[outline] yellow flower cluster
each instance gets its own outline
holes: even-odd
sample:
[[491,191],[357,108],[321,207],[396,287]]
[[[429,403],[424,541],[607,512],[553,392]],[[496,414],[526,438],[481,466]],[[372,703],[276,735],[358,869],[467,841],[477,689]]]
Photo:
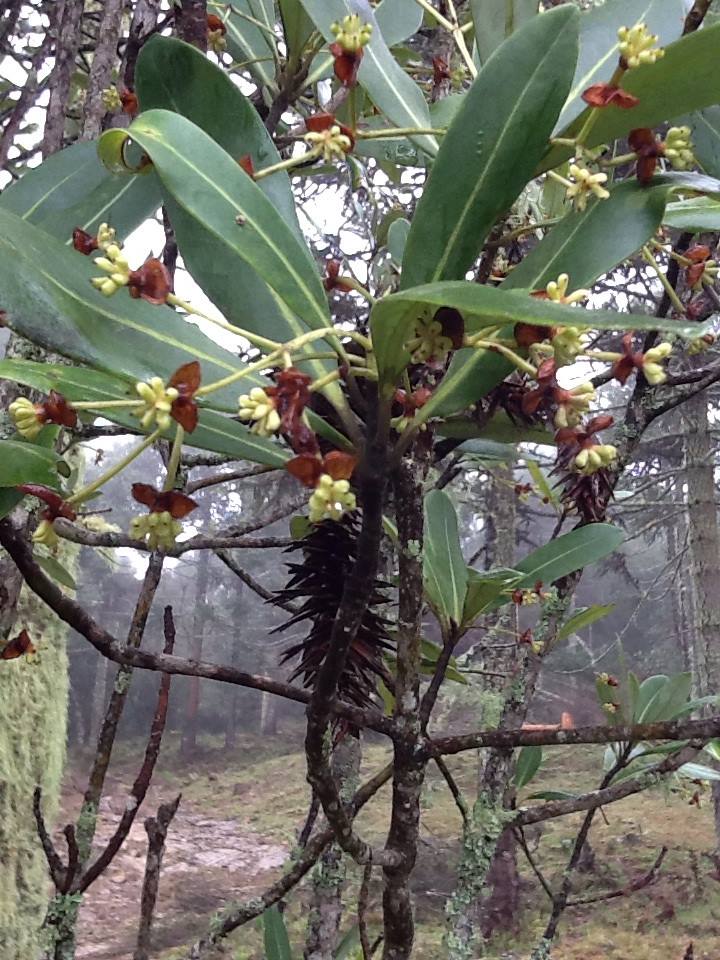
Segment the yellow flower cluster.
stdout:
[[363,21],[359,14],[352,14],[345,17],[340,21],[332,23],[330,28],[337,42],[346,53],[356,53],[366,46],[371,37],[373,29],[372,24]]
[[153,377],[147,382],[137,382],[135,388],[137,393],[145,405],[133,414],[139,417],[143,428],[148,430],[155,422],[160,429],[166,430],[170,425],[171,421],[170,412],[174,401],[178,396],[178,390],[173,387],[166,388],[163,380],[159,377]]
[[570,391],[571,397],[567,402],[559,405],[555,415],[554,421],[556,428],[560,429],[575,426],[580,422],[582,415],[588,411],[592,402],[594,402],[596,395],[595,389],[589,381],[577,386]]
[[349,137],[342,133],[339,125],[334,125],[321,131],[305,133],[304,140],[309,146],[319,149],[323,158],[326,163],[332,163],[337,160],[342,160],[352,147],[352,143]]
[[651,34],[644,23],[639,23],[632,27],[622,27],[618,30],[619,50],[628,70],[645,64],[652,64],[664,56],[664,49],[657,47],[659,36]]
[[134,539],[144,541],[151,550],[161,549],[168,550],[174,546],[178,535],[182,530],[182,526],[178,521],[174,520],[168,511],[154,512],[133,518],[130,524],[129,534]]
[[550,281],[546,287],[546,291],[548,298],[552,301],[567,305],[577,303],[588,298],[590,294],[590,290],[586,289],[579,289],[569,294],[567,293],[569,282],[569,276],[566,272],[559,275],[556,281]]
[[97,258],[93,262],[109,276],[92,278],[91,283],[105,296],[111,296],[119,289],[129,283],[130,265],[123,255],[119,245],[113,242],[107,242],[103,248],[105,256]]
[[247,423],[252,423],[251,432],[266,437],[275,434],[281,425],[281,419],[275,407],[275,402],[261,387],[255,387],[247,394],[239,396],[239,419]]
[[667,379],[667,375],[662,363],[670,354],[672,350],[672,345],[667,342],[662,342],[644,353],[642,369],[647,382],[651,385],[655,385],[662,384]]
[[566,193],[567,198],[573,201],[575,208],[580,211],[585,211],[590,194],[601,199],[608,199],[610,195],[609,191],[603,186],[607,181],[607,174],[603,172],[593,173],[583,164],[574,163],[569,166],[569,172],[573,180],[567,188]]
[[411,353],[413,363],[424,363],[431,359],[442,360],[452,348],[453,344],[450,338],[443,335],[441,322],[425,318],[418,318],[415,331],[416,337],[407,344],[407,348]]
[[347,512],[356,508],[356,497],[350,490],[349,480],[335,480],[328,474],[322,474],[309,501],[309,518],[311,523],[318,523],[326,519],[338,520]]
[[20,397],[11,403],[8,409],[11,419],[14,424],[17,431],[21,436],[29,440],[35,439],[41,431],[44,425],[43,420],[39,417],[36,407],[28,398]]
[[608,444],[596,444],[580,451],[575,458],[574,463],[575,470],[580,473],[586,475],[591,475],[603,468],[609,467],[614,463],[617,458],[617,450],[615,446]]

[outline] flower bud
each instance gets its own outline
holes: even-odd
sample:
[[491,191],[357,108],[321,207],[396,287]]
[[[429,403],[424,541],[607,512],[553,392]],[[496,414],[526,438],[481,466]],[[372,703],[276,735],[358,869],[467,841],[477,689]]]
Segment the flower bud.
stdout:
[[406,345],[411,352],[411,358],[414,363],[425,363],[431,360],[442,361],[453,347],[452,339],[448,336],[443,335],[442,323],[437,320],[425,318],[418,318],[415,330],[416,337]]
[[657,385],[665,382],[667,375],[662,363],[670,354],[672,350],[672,345],[667,342],[662,342],[644,353],[642,368],[643,373],[647,381],[651,385]]
[[356,509],[356,497],[350,490],[349,480],[335,480],[328,474],[322,474],[309,501],[309,518],[311,523],[318,523],[326,519],[339,520],[346,512]]
[[36,544],[41,544],[53,550],[59,544],[59,538],[54,529],[53,520],[42,519],[35,530],[32,535],[32,541]]
[[588,298],[591,292],[586,289],[579,289],[568,295],[567,291],[569,283],[569,276],[567,273],[559,274],[557,281],[550,281],[546,287],[546,293],[549,300],[564,304],[571,304],[579,302]]
[[42,414],[42,407],[34,404],[29,399],[21,397],[11,403],[9,407],[9,413],[18,433],[23,437],[29,440],[35,439],[41,431],[45,423],[45,419]]
[[162,379],[158,377],[153,377],[147,382],[136,382],[136,391],[145,406],[134,412],[135,416],[139,417],[142,427],[147,430],[155,423],[160,429],[165,430],[170,426],[171,420],[170,412],[174,401],[179,397],[179,391],[173,387],[166,387]]
[[366,46],[372,35],[373,28],[371,24],[363,21],[359,14],[352,14],[344,17],[341,21],[332,23],[330,28],[335,38],[335,42],[341,47],[344,52],[354,54]]
[[600,199],[609,199],[610,193],[603,185],[607,180],[607,174],[603,172],[592,173],[586,166],[574,163],[568,168],[573,181],[566,191],[566,197],[571,200],[578,211],[585,211],[590,194]]
[[251,432],[261,436],[270,436],[276,433],[281,425],[281,419],[277,411],[275,398],[268,395],[265,390],[259,387],[255,387],[247,394],[239,396],[239,411],[238,415],[241,421],[248,423],[252,423]]
[[332,163],[337,160],[342,160],[347,153],[351,151],[353,145],[350,137],[343,133],[339,125],[334,125],[317,132],[311,131],[305,134],[304,139],[307,144],[314,148],[320,148],[322,157],[326,163]]
[[131,520],[129,534],[133,539],[143,540],[151,550],[171,550],[175,544],[177,537],[182,530],[182,525],[174,519],[168,511],[154,512],[136,517]]
[[639,23],[629,28],[624,26],[618,29],[619,47],[621,63],[627,69],[635,68],[641,65],[652,64],[664,56],[664,49],[657,46],[659,39],[657,35],[651,34],[644,23]]
[[687,170],[696,165],[696,159],[693,150],[693,144],[690,138],[691,133],[690,126],[671,127],[665,137],[663,154],[675,170]]

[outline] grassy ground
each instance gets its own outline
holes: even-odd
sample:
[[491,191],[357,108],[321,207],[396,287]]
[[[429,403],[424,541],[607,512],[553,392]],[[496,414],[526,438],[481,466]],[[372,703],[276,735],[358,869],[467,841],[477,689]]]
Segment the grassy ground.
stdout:
[[[567,911],[554,958],[564,960],[682,960],[688,942],[695,941],[695,960],[719,960],[720,948],[720,878],[712,861],[705,855],[714,845],[709,797],[700,809],[688,804],[689,795],[658,787],[653,792],[621,801],[598,816],[590,836],[596,864],[591,872],[580,875],[575,894],[584,897],[623,887],[646,872],[664,844],[670,847],[657,884],[621,898]],[[300,743],[284,737],[269,742],[246,737],[231,756],[208,740],[191,774],[175,765],[172,746],[158,780],[168,789],[182,788],[185,804],[219,818],[232,818],[291,848],[309,803]],[[420,856],[414,880],[417,903],[418,960],[440,958],[444,900],[453,887],[460,825],[457,810],[436,770],[430,769],[424,793]],[[547,919],[548,903],[526,864],[522,861],[522,909],[516,930],[491,943],[487,955],[492,960],[526,960]],[[557,789],[572,791],[592,788],[601,777],[602,749],[572,750],[548,750],[543,767],[530,790]],[[545,825],[542,833],[530,836],[536,859],[552,885],[559,878],[580,819],[578,815]],[[388,795],[387,787],[359,819],[360,831],[370,839],[380,841],[387,827]],[[251,924],[235,935],[229,953],[233,960],[263,960],[260,932]],[[291,899],[285,916],[299,957],[306,917],[306,894],[301,889]],[[452,759],[452,770],[471,797],[474,769],[472,756]],[[387,758],[384,747],[371,744],[364,749],[364,773],[377,770]],[[352,903],[358,876],[352,869],[348,899]],[[175,949],[163,954],[163,960],[183,957],[183,950]],[[380,886],[373,890],[373,905],[378,909]]]

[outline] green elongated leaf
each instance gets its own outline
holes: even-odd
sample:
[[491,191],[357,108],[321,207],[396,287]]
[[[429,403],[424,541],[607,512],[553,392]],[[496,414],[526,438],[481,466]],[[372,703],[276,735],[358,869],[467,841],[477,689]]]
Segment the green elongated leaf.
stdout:
[[[7,379],[47,392],[53,389],[58,391],[71,401],[98,401],[97,414],[131,430],[139,430],[138,420],[130,413],[121,409],[102,409],[102,402],[107,400],[134,399],[136,395],[131,381],[110,374],[80,367],[44,364],[20,360],[0,360],[0,378]],[[241,460],[247,460],[275,467],[282,467],[290,455],[283,447],[269,439],[252,434],[244,425],[212,410],[201,408],[197,430],[185,435],[185,445],[219,453]],[[163,435],[170,440],[175,436],[175,425],[171,424]]]
[[[682,336],[694,337],[698,335],[698,325],[682,325],[673,320],[663,324],[654,317],[622,314],[609,311],[580,310],[529,296],[518,291],[481,285],[464,281],[443,281],[406,290],[383,298],[372,309],[371,324],[381,386],[389,393],[411,357],[404,346],[413,335],[418,316],[426,307],[430,314],[440,307],[453,307],[463,314],[466,333],[471,333],[491,324],[514,325],[523,322],[545,326],[584,325],[594,329],[617,329],[630,326],[634,329],[668,329]],[[473,391],[478,381],[474,365],[461,363],[465,356],[483,356],[491,374],[510,369],[508,363],[497,355],[478,354],[475,350],[458,351],[455,359],[462,370],[452,367],[420,414],[424,418],[437,415],[440,408],[446,415],[453,412],[445,399],[457,392],[458,379],[472,377]],[[467,400],[454,407],[460,410],[471,401]],[[477,399],[484,394],[478,390],[471,398]]]
[[649,704],[661,688],[663,688],[668,681],[668,677],[664,675],[655,675],[645,679],[640,685],[637,692],[636,701],[636,711],[633,717],[635,722],[639,722]]
[[57,490],[58,485],[57,466],[58,457],[54,452],[37,444],[18,440],[0,440],[0,488],[11,488],[23,483],[32,483],[43,484]]
[[276,906],[272,906],[262,914],[264,938],[264,945],[266,960],[292,960],[292,954],[284,918]]
[[606,616],[615,608],[615,604],[609,604],[605,605],[594,605],[580,610],[567,620],[558,632],[557,637],[558,641],[565,639],[572,634]]
[[667,678],[665,683],[660,685],[644,707],[639,722],[654,722],[674,719],[677,714],[687,702],[690,695],[692,680],[690,673],[683,673]]
[[96,142],[81,142],[49,156],[41,165],[28,171],[17,181],[0,194],[0,207],[42,228],[64,242],[71,243],[73,229],[78,226],[94,234],[102,221],[110,223],[122,238],[134,230],[161,205],[159,182],[152,173],[132,179],[109,173],[98,160]]
[[416,33],[422,24],[423,16],[423,10],[415,0],[381,0],[374,11],[376,20],[386,44],[389,48],[401,43]]
[[[421,642],[421,673],[432,676],[434,674],[436,665],[442,650],[442,646],[422,637]],[[467,685],[467,678],[458,670],[457,659],[452,655],[444,672],[444,679]]]
[[627,697],[630,715],[633,720],[638,716],[638,705],[640,697],[640,684],[635,672],[629,671],[627,677]]
[[410,228],[410,222],[402,217],[393,221],[388,228],[387,245],[389,251],[393,259],[397,263],[401,265]]
[[[626,136],[632,128],[654,127],[688,113],[716,105],[720,100],[720,73],[717,69],[717,53],[720,43],[720,22],[683,37],[665,48],[665,56],[654,64],[640,67],[629,72],[623,80],[623,88],[639,98],[639,104],[629,111],[612,107],[602,110],[587,139],[586,146],[590,147]],[[570,149],[557,144],[549,150],[539,167],[539,171],[555,168],[570,156]],[[562,138],[572,138],[577,135],[588,114],[589,107],[561,132]]]
[[[156,36],[143,46],[136,67],[136,90],[142,110],[167,109],[180,114],[202,129],[235,160],[251,155],[256,172],[279,162],[280,156],[256,109],[232,81],[226,72],[215,65],[195,47],[174,38]],[[281,213],[286,223],[301,236],[289,178],[285,171],[258,180],[258,186]]]
[[525,464],[536,488],[549,503],[559,512],[561,508],[558,496],[549,483],[545,474],[536,460],[529,458],[525,458]]
[[522,578],[522,574],[515,569],[502,569],[481,571],[468,567],[468,581],[463,613],[463,625],[470,626],[479,615],[496,603],[502,594],[506,594],[508,601],[510,592]]
[[538,0],[471,0],[471,8],[475,29],[475,39],[479,61],[483,66],[495,50],[517,30],[538,13]]
[[[275,76],[275,42],[272,25],[268,23],[268,9],[261,0],[233,0],[227,18],[228,4],[209,1],[208,11],[213,12],[225,21],[227,30],[226,37],[227,48],[236,63],[243,63],[261,86],[268,87],[272,90],[276,89]],[[264,25],[264,29],[252,21],[254,20]]]
[[503,412],[497,412],[488,423],[482,425],[476,420],[470,418],[460,417],[445,420],[438,424],[436,430],[437,434],[442,437],[457,438],[464,439],[481,438],[506,444],[532,443],[549,445],[553,445],[553,435],[543,426],[528,426],[516,424]]
[[517,789],[521,789],[534,779],[541,767],[543,756],[542,748],[538,746],[525,746],[520,750],[513,779]]
[[447,626],[461,624],[468,579],[467,569],[461,550],[455,509],[449,497],[444,491],[433,490],[425,498],[424,504],[425,516],[425,535],[423,573],[427,595],[441,621]]
[[406,288],[433,281],[462,278],[478,254],[495,220],[511,205],[528,182],[544,151],[571,82],[577,54],[578,11],[571,5],[563,5],[530,21],[497,50],[478,76],[447,131],[412,222],[403,260],[402,286]]
[[343,937],[338,946],[333,960],[355,960],[358,955],[358,951],[361,950],[360,943],[359,926],[355,923],[347,932]]
[[[200,360],[205,383],[243,369],[239,360],[169,308],[132,299],[124,289],[111,298],[104,297],[90,284],[90,278],[98,274],[92,260],[66,247],[40,230],[6,211],[0,210],[0,287],[10,326],[20,334],[50,350],[133,380],[144,380],[156,375],[167,378],[182,364],[193,359]],[[233,385],[212,395],[210,405],[235,412],[239,385]],[[248,385],[262,384],[262,378],[252,375],[242,382],[244,391]]]
[[720,761],[720,739],[715,739],[708,742],[703,749],[714,759],[717,761]]
[[678,775],[691,780],[698,780],[714,782],[720,781],[720,771],[705,765],[691,762],[682,765],[677,771]]
[[574,799],[577,795],[563,791],[551,790],[534,793],[526,798],[528,800],[543,800],[547,801],[560,800],[567,800]]
[[[652,186],[644,189],[633,182],[622,184],[612,191],[610,199],[589,205],[585,212],[568,214],[513,271],[499,289],[509,292],[522,287],[528,290],[539,289],[563,272],[568,272],[573,289],[588,286],[622,260],[632,255],[660,226],[666,201],[676,192],[693,191],[717,194],[720,182],[698,174],[672,173],[656,177]],[[455,354],[447,375],[423,412],[423,416],[447,416],[463,409],[495,387],[513,368],[499,356],[461,350]],[[646,319],[633,314],[631,322],[626,315],[622,322],[640,330]],[[699,331],[686,327],[682,336],[697,336]],[[510,336],[511,328],[501,331],[501,336]]]
[[652,33],[658,36],[660,44],[664,46],[678,39],[681,35],[684,16],[684,5],[682,0],[607,0],[602,5],[594,6],[583,12],[580,21],[580,50],[575,75],[567,101],[559,119],[558,128],[562,129],[587,108],[580,95],[592,84],[608,81],[614,70],[619,57],[618,29],[622,26],[631,26],[643,21]]
[[710,106],[705,109],[692,114],[684,119],[692,127],[692,139],[694,146],[694,152],[705,172],[715,177],[720,177],[720,106]]
[[54,557],[39,554],[36,552],[34,558],[38,564],[51,578],[74,592],[77,588],[76,582],[68,570],[58,561]]
[[694,233],[710,231],[720,231],[720,201],[707,197],[697,197],[667,204],[663,218],[663,224],[673,228]]
[[532,587],[538,580],[547,586],[557,580],[600,560],[616,550],[624,539],[622,531],[612,525],[603,523],[592,523],[569,532],[544,545],[517,563],[515,568],[524,575],[517,585],[520,588]]
[[[288,227],[280,213],[255,183],[215,141],[184,117],[164,110],[153,110],[141,115],[130,128],[131,136],[150,154],[164,189],[185,215],[174,223],[180,251],[190,257],[197,255],[205,259],[217,255],[223,263],[244,262],[264,279],[284,306],[288,328],[294,336],[330,324],[327,300],[316,265],[308,249]],[[264,322],[262,317],[256,317],[256,324]]]
[[[357,12],[364,21],[372,24],[374,29],[370,40],[364,49],[364,56],[359,70],[358,79],[375,105],[395,126],[425,129],[430,128],[430,117],[427,105],[420,89],[405,72],[392,55],[371,7],[366,0],[302,0],[304,7],[320,31],[329,43],[335,42],[329,25]],[[435,136],[413,136],[414,142],[431,157],[437,153],[438,146]]]
[[465,441],[456,449],[467,455],[472,456],[484,461],[512,463],[517,459],[518,453],[516,445],[492,440],[481,437]]
[[289,56],[297,62],[303,47],[314,29],[313,23],[305,11],[300,0],[279,0],[279,5],[285,39]]
[[612,188],[610,199],[589,204],[585,211],[569,213],[530,253],[502,284],[503,289],[540,289],[564,272],[569,274],[572,289],[589,286],[623,260],[632,255],[654,234],[663,221],[666,204],[674,194],[683,191],[694,191],[714,196],[720,195],[720,181],[697,174],[671,173],[657,176],[647,188],[632,180]]

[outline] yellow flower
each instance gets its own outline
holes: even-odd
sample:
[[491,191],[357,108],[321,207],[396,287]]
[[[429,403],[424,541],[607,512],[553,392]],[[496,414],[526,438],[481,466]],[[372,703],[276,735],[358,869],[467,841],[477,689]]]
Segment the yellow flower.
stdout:
[[603,468],[609,467],[614,463],[617,458],[617,450],[613,445],[607,444],[600,445],[596,444],[582,450],[576,456],[574,462],[574,466],[577,472],[587,476],[591,475]]
[[579,289],[567,295],[567,291],[569,282],[569,274],[563,273],[558,276],[557,281],[550,281],[546,287],[547,298],[552,301],[564,304],[573,304],[586,299],[590,294],[590,290],[586,289]]
[[691,133],[690,126],[672,127],[667,132],[664,143],[664,156],[675,170],[688,170],[696,164],[696,160],[693,150],[693,144],[690,138]]
[[335,38],[335,42],[339,44],[346,53],[356,53],[364,47],[370,40],[373,29],[372,24],[363,21],[359,14],[352,14],[345,17],[339,22],[332,23],[330,28]]
[[282,423],[276,408],[274,398],[270,397],[261,387],[255,387],[247,394],[239,396],[239,417],[244,423],[252,422],[251,431],[260,436],[270,436],[276,433]]
[[311,523],[318,523],[326,519],[339,520],[348,511],[354,510],[356,506],[356,497],[350,490],[349,480],[335,480],[328,474],[322,474],[309,501],[309,518]]
[[168,511],[154,512],[136,517],[131,520],[129,534],[133,539],[143,540],[151,550],[161,549],[170,550],[175,545],[177,537],[182,530],[182,526],[178,521],[174,520]]
[[664,56],[664,49],[657,46],[659,36],[651,34],[644,23],[639,23],[630,28],[623,26],[618,31],[620,57],[629,70],[644,64],[652,64]]
[[570,396],[567,402],[559,405],[554,418],[555,427],[559,429],[576,426],[580,421],[583,413],[587,412],[596,395],[595,389],[590,381],[574,387],[570,392]]
[[118,243],[109,242],[102,249],[106,256],[95,259],[94,263],[109,276],[92,278],[91,282],[104,296],[111,296],[119,289],[129,283],[130,270],[128,262],[124,257]]
[[672,350],[672,345],[667,342],[662,342],[644,353],[642,368],[645,378],[650,385],[655,385],[662,384],[667,379],[667,375],[662,363],[670,354]]
[[441,361],[453,347],[452,340],[442,334],[442,326],[439,321],[423,318],[418,318],[415,331],[416,336],[406,346],[412,355],[412,362],[417,363],[424,363],[431,359]]
[[116,112],[122,108],[122,102],[119,93],[116,87],[109,87],[102,90],[101,97],[105,109],[109,112]]
[[226,50],[227,44],[223,30],[218,29],[216,30],[209,30],[207,36],[208,48],[218,55],[220,55]]
[[53,521],[44,519],[39,523],[32,536],[32,541],[37,544],[41,544],[51,549],[55,548],[59,542],[59,538],[54,529]]
[[38,413],[36,406],[27,398],[21,397],[12,402],[9,407],[9,413],[18,433],[25,438],[29,440],[35,439],[41,431],[44,425],[44,419]]
[[585,338],[588,328],[571,326],[573,327],[560,327],[556,329],[551,341],[554,356],[557,366],[569,365],[585,350]]
[[143,428],[148,430],[155,421],[160,429],[166,429],[170,426],[171,420],[170,412],[173,402],[179,396],[177,388],[171,387],[166,388],[162,378],[154,377],[147,382],[137,382],[135,388],[137,393],[145,406],[134,412],[135,416],[139,417]]
[[116,240],[116,231],[106,223],[101,223],[98,229],[97,238],[98,248],[105,252],[109,246],[113,245],[119,247]]
[[569,172],[574,181],[567,187],[566,194],[567,198],[572,200],[577,210],[581,211],[585,210],[590,194],[602,199],[609,199],[610,193],[603,185],[607,180],[607,174],[603,172],[593,173],[585,166],[574,163],[569,166]]
[[342,133],[339,125],[334,125],[321,131],[305,133],[304,139],[307,144],[314,148],[320,148],[322,156],[326,163],[331,163],[337,160],[342,160],[352,148],[352,143],[349,137]]

